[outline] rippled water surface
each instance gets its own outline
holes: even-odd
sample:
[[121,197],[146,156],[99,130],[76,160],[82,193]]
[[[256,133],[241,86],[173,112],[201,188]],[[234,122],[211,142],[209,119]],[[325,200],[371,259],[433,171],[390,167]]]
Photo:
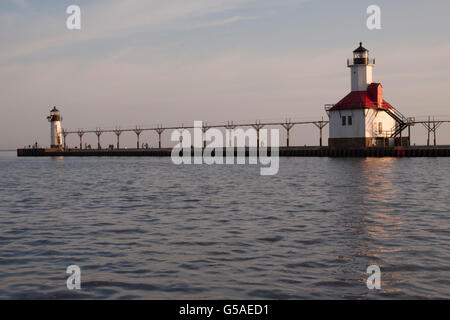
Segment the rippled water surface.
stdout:
[[[450,158],[377,159],[281,158],[279,175],[261,177],[257,166],[174,166],[168,158],[17,158],[13,152],[0,152],[0,298],[36,298],[53,299],[76,298],[220,299],[227,298],[323,299],[390,298],[450,298]],[[372,264],[380,265],[382,273],[381,291],[373,291],[366,288],[366,268]],[[81,291],[69,291],[66,287],[66,267],[73,264],[81,267]]]

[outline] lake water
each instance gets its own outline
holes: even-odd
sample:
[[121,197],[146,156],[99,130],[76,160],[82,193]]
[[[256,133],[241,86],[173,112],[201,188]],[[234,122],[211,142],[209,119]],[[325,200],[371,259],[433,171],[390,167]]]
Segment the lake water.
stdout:
[[[0,152],[0,298],[39,299],[93,298],[98,299],[126,298],[166,299],[311,299],[450,298],[450,158],[370,158],[366,159],[308,158],[280,158],[280,172],[275,176],[260,176],[258,166],[206,166],[174,166],[169,158],[17,158],[14,152]],[[75,264],[81,268],[81,291],[68,291],[66,268]],[[367,267],[373,263],[381,267],[381,290],[367,290]]]

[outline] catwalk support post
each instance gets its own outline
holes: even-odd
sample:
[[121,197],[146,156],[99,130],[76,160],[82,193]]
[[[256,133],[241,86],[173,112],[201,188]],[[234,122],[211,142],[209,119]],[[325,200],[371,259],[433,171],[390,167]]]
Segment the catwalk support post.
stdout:
[[65,151],[67,148],[67,137],[69,133],[64,129],[62,129],[63,141],[63,147]]
[[321,148],[323,145],[323,129],[328,123],[328,122],[323,120],[323,117],[322,120],[317,122],[314,122],[314,124],[318,129],[319,127],[320,133],[319,144]]
[[95,133],[97,137],[97,146],[98,150],[101,150],[100,136],[101,136],[103,132],[100,128],[96,128]]
[[296,124],[292,123],[291,122],[290,118],[289,120],[285,120],[287,121],[281,125],[286,129],[286,145],[289,149],[290,145],[290,129]]
[[82,140],[83,134],[84,136],[84,131],[81,129],[79,129],[77,133],[79,137],[80,149],[81,150],[83,149]]
[[158,145],[160,150],[162,147],[162,141],[161,136],[165,129],[161,126],[163,125],[157,125],[156,131],[158,135]]
[[140,149],[140,135],[143,131],[140,127],[136,126],[136,128],[132,131],[134,131],[137,137],[137,149]]
[[260,123],[262,122],[257,120],[254,125],[251,126],[256,130],[257,136],[257,150],[259,150],[260,144],[260,128],[261,130],[264,126],[264,125]]
[[123,131],[119,128],[117,128],[112,131],[116,134],[117,138],[117,149],[120,149],[120,136],[122,132]]

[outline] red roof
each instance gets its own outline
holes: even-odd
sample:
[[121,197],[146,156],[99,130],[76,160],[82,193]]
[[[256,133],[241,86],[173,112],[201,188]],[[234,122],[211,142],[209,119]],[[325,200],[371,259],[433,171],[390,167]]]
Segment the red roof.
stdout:
[[332,107],[330,111],[336,110],[353,109],[364,109],[368,108],[383,109],[394,109],[387,101],[383,100],[382,105],[378,107],[376,101],[370,99],[367,91],[352,91],[345,97]]

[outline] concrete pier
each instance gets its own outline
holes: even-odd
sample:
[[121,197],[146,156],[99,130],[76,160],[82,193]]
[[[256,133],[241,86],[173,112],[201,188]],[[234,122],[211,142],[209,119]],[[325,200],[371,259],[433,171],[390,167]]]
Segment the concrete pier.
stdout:
[[[360,149],[334,149],[326,147],[279,147],[279,157],[450,157],[450,146],[434,146],[430,147],[424,146],[412,146],[408,147],[378,148],[379,147]],[[136,157],[140,156],[155,157],[169,157],[173,149],[169,148],[131,149],[87,149],[83,150],[77,149],[60,150],[56,149],[31,149],[17,149],[17,156],[20,157],[118,157]],[[247,147],[246,152],[246,157],[250,153]],[[191,148],[192,156],[194,150]],[[270,155],[270,148],[267,153]]]

